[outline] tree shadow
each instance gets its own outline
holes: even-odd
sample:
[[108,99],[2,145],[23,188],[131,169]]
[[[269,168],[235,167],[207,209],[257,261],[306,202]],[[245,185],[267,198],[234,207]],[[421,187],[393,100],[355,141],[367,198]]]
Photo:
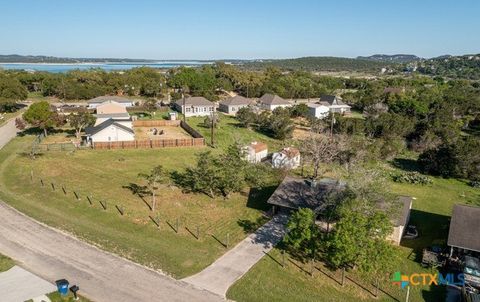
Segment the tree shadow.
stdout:
[[412,249],[416,253],[414,261],[421,263],[423,249],[433,245],[442,246],[446,246],[450,221],[450,217],[448,216],[432,213],[411,209],[409,224],[416,226],[419,232],[419,237],[415,239],[402,239],[401,245]]
[[145,196],[150,194],[150,192],[147,188],[146,186],[142,186],[134,183],[130,183],[127,185],[122,186],[122,188],[130,190],[132,194],[139,197],[149,209],[150,211],[152,210],[152,206],[145,200]]
[[242,227],[245,234],[249,234],[254,232],[263,225],[270,219],[266,218],[268,217],[262,216],[260,217],[259,217],[254,221],[246,219],[239,219],[237,222],[238,225]]
[[416,160],[404,158],[395,158],[389,163],[394,167],[400,169],[407,172],[421,172],[420,166]]
[[250,208],[259,210],[264,211],[268,211],[271,207],[267,202],[267,201],[273,193],[276,190],[277,186],[267,186],[269,187],[255,188],[251,188],[248,194],[248,197],[246,206]]

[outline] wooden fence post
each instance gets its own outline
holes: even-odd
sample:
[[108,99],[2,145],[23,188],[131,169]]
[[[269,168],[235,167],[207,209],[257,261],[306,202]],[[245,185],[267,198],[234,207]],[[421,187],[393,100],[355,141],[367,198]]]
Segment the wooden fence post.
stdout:
[[94,205],[93,204],[91,197],[87,195],[87,199],[90,205]]
[[41,185],[43,188],[44,184],[43,179],[40,179]]
[[196,235],[198,241],[199,239],[199,227],[197,224],[196,231]]
[[229,244],[229,238],[230,240],[229,236],[230,238],[229,233],[227,233],[226,236],[226,248],[228,248]]
[[31,182],[33,182],[33,171],[32,169],[30,174]]
[[67,194],[66,190],[63,184],[62,186],[62,190],[65,196]]
[[345,283],[345,268],[343,268],[342,271],[342,275],[341,286],[343,287]]
[[55,191],[55,186],[53,182],[52,181],[51,186],[53,191]]

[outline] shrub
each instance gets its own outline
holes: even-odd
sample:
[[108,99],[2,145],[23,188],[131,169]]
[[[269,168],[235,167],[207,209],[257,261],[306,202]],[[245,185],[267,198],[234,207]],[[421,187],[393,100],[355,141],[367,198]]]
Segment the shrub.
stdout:
[[427,176],[421,174],[417,172],[402,172],[404,173],[400,173],[392,175],[392,177],[393,181],[401,183],[406,183],[415,184],[426,185],[431,184],[433,183],[432,179]]

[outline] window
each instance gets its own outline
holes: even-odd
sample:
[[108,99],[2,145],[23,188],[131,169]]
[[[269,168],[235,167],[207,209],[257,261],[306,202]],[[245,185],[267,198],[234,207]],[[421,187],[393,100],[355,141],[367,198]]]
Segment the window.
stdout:
[[236,111],[236,107],[232,107],[232,111]]
[[190,108],[186,108],[185,111],[186,112],[190,112]]
[[209,107],[209,111],[212,112],[214,111],[214,107]]

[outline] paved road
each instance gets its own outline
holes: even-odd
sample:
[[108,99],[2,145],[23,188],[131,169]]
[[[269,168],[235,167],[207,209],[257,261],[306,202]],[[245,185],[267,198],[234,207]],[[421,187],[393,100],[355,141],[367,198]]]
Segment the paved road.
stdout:
[[56,286],[29,272],[18,266],[14,266],[8,271],[0,273],[0,296],[2,302],[15,302],[24,301],[41,296],[56,291]]
[[207,291],[196,289],[186,283],[161,274],[114,255],[110,254],[81,241],[69,235],[41,224],[17,211],[0,201],[0,252],[14,259],[22,266],[50,282],[64,278],[80,286],[80,293],[96,302],[109,301],[121,302],[142,301],[221,301],[224,299]]
[[288,219],[287,215],[277,215],[271,221],[267,223],[217,260],[208,267],[199,273],[184,279],[183,280],[199,288],[205,289],[209,291],[225,297],[227,290],[267,253],[271,250],[273,246],[281,240],[285,234],[285,226]]
[[15,119],[11,119],[4,125],[0,127],[0,150],[4,146],[13,138],[17,135],[17,129],[15,126]]

